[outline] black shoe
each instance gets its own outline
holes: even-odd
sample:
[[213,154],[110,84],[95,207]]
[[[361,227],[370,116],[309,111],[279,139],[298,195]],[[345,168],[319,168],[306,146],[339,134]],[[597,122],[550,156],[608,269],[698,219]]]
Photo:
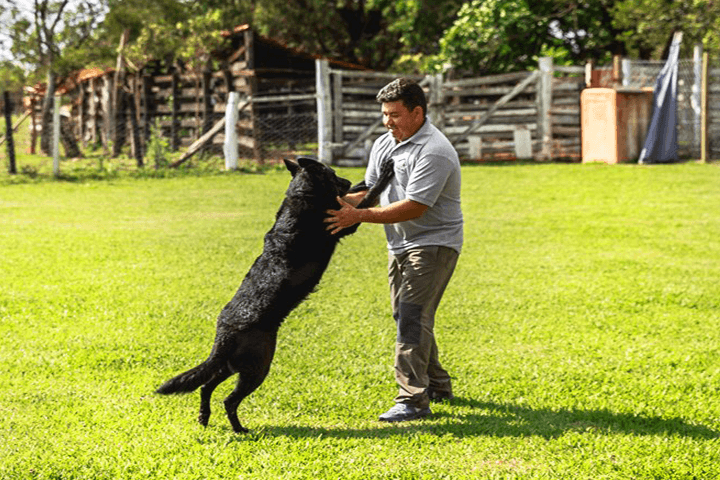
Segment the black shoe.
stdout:
[[428,389],[427,394],[431,402],[436,402],[449,401],[455,398],[452,392],[441,391],[437,391]]
[[421,408],[406,404],[398,403],[379,417],[379,421],[392,422],[399,422],[419,419],[427,416],[432,413],[429,407]]

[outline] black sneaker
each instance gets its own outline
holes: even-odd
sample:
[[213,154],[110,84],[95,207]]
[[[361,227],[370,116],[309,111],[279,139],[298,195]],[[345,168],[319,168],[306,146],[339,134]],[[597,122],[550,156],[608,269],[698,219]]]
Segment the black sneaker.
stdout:
[[388,422],[399,422],[419,419],[427,416],[432,413],[429,407],[423,408],[419,408],[411,405],[400,403],[398,403],[389,410],[381,415],[378,420]]

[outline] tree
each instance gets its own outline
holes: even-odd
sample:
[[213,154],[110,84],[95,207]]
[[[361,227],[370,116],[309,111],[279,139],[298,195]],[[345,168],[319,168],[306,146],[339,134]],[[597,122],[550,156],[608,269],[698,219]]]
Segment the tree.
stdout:
[[623,44],[616,39],[618,32],[613,26],[613,19],[607,9],[613,0],[586,0],[578,3],[558,0],[472,0],[464,4],[450,26],[445,30],[436,53],[420,59],[420,69],[440,71],[449,65],[458,70],[474,73],[496,73],[521,70],[536,66],[538,57],[551,55],[558,64],[578,64],[590,59],[607,61],[613,53],[623,53]]
[[56,78],[78,67],[67,61],[63,53],[79,47],[89,40],[105,11],[105,6],[101,0],[62,0],[58,1],[44,0],[33,0],[32,6],[17,0],[1,0],[4,11],[10,12],[10,19],[5,19],[12,42],[11,53],[14,59],[31,70],[31,78],[36,78],[40,75],[45,75],[47,88],[42,107],[43,131],[40,148],[48,153],[50,136],[51,108],[56,86]]
[[666,58],[674,31],[682,31],[684,35],[681,56],[691,56],[694,43],[703,43],[711,54],[717,56],[720,52],[720,2],[704,0],[624,0],[617,3],[612,10],[615,26],[622,31],[621,37],[630,55],[643,59],[661,59]]

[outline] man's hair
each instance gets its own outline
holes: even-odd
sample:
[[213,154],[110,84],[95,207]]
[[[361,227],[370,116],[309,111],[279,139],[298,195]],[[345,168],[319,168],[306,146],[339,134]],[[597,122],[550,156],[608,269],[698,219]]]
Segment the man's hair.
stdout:
[[427,101],[423,89],[415,82],[406,78],[399,78],[394,80],[381,89],[375,99],[380,103],[399,101],[411,112],[418,106],[422,107],[423,116],[427,115]]

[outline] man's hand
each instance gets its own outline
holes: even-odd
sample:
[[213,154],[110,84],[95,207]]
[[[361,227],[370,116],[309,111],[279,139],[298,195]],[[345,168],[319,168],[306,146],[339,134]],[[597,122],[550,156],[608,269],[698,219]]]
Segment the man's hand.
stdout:
[[323,221],[329,224],[326,228],[331,234],[335,235],[342,230],[358,223],[360,223],[360,212],[352,205],[341,198],[337,196],[337,200],[341,206],[339,210],[327,210],[328,217]]

